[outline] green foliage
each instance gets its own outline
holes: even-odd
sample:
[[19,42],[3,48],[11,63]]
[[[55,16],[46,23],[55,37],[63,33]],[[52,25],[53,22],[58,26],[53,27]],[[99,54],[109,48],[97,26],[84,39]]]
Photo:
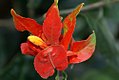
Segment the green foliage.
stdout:
[[115,80],[108,75],[100,72],[101,71],[93,70],[89,70],[91,71],[87,71],[86,75],[82,76],[82,79],[80,80]]

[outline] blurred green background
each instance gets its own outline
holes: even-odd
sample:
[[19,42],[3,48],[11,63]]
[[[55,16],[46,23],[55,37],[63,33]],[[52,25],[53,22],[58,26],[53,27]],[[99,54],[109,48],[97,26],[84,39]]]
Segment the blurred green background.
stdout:
[[[59,7],[61,15],[61,16],[66,17],[72,10],[73,9],[82,2],[86,3],[85,4],[85,5],[81,12],[77,17],[77,23],[75,31],[73,35],[76,40],[80,40],[85,39],[91,34],[93,29],[96,33],[97,39],[97,44],[95,52],[91,58],[89,60],[79,64],[74,65],[70,65],[66,71],[68,75],[68,80],[118,80],[119,78],[119,0],[59,0]],[[0,80],[43,80],[36,72],[33,65],[33,57],[24,55],[22,55],[20,49],[20,45],[21,43],[26,41],[27,37],[30,34],[27,32],[18,32],[15,28],[13,24],[12,18],[10,14],[10,9],[13,8],[19,14],[25,17],[28,17],[33,18],[42,24],[43,20],[44,20],[43,16],[47,10],[51,5],[53,2],[53,0],[0,0]],[[48,78],[48,80],[54,80],[56,74],[52,77]]]

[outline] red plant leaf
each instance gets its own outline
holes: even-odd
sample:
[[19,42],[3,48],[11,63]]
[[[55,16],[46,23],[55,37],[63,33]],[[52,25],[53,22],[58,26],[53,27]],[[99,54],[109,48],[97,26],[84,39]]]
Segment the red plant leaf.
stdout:
[[36,54],[36,52],[31,49],[30,48],[28,44],[26,43],[22,43],[21,46],[21,50],[22,54],[35,56]]
[[51,46],[47,48],[41,52],[37,55],[36,56],[34,60],[34,65],[35,69],[41,77],[46,79],[47,78],[50,76],[51,76],[55,73],[54,72],[55,67],[57,70],[65,70],[67,68],[68,64],[66,53],[65,48],[64,50],[63,46]]
[[85,61],[91,57],[95,49],[96,41],[96,37],[94,32],[93,34],[91,34],[88,38],[88,39],[80,41],[74,42],[72,46],[71,47],[71,51],[69,51],[67,52],[67,56],[69,56],[68,59],[69,59],[69,63],[79,63]]
[[40,47],[35,45],[29,41],[27,41],[28,44],[31,49],[36,52],[39,53],[41,52],[42,48],[40,48]]
[[11,9],[11,13],[13,17],[15,26],[17,27],[15,28],[19,31],[23,31],[26,30],[33,34],[37,36],[40,36],[42,32],[42,26],[40,25],[34,20],[30,18],[26,18],[21,16],[17,14],[16,13],[13,9]]
[[68,47],[71,40],[74,29],[76,21],[76,18],[75,18],[73,19],[72,19],[71,23],[69,20],[67,25],[71,26],[70,27],[70,29],[68,29],[68,30],[63,37],[62,41],[61,39],[61,44],[65,47],[66,51]]
[[34,56],[38,55],[36,54],[40,52],[41,52],[41,48],[38,47],[31,43],[32,42],[27,41],[27,42],[21,44],[21,50],[22,54]]
[[50,12],[51,10],[52,12],[52,8],[55,6],[57,6],[58,2],[58,0],[54,0],[54,2],[48,10],[46,14],[46,18],[47,16]]
[[76,22],[76,17],[77,15],[80,11],[83,6],[84,3],[81,4],[71,13],[64,19],[63,25],[64,27],[63,28],[64,32],[63,36],[64,36],[61,42],[61,43],[65,48],[66,49],[67,49],[70,42],[72,38],[72,34],[73,34]]
[[58,44],[59,42],[59,38],[61,34],[62,24],[60,19],[58,7],[57,6],[53,4],[48,11],[46,18],[44,21],[43,26],[43,32],[47,39],[50,44]]

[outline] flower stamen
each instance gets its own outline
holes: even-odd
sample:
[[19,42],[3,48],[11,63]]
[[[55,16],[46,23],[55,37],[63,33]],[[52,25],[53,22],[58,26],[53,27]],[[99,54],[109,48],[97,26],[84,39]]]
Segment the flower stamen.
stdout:
[[29,35],[31,36],[28,36],[28,40],[35,45],[40,47],[43,48],[43,49],[47,47],[47,44],[40,38],[36,36],[33,35]]

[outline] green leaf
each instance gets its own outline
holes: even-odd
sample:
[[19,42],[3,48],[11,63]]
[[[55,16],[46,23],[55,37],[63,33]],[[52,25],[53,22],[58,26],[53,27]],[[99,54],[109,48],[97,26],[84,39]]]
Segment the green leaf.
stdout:
[[67,75],[65,71],[59,72],[58,70],[57,72],[57,76],[56,74],[55,80],[67,80]]
[[105,59],[105,61],[111,66],[117,70],[115,71],[118,71],[119,72],[118,68],[119,66],[118,60],[119,52],[118,48],[117,48],[115,40],[112,34],[108,28],[108,25],[105,19],[103,18],[102,18],[98,20],[96,20],[93,16],[87,15],[86,14],[85,18],[88,23],[90,27],[90,28],[94,30],[97,36],[97,50],[102,53],[101,54]]
[[95,70],[90,70],[86,72],[85,75],[84,74],[81,78],[81,80],[115,80],[113,78],[106,74],[99,72],[101,71]]

